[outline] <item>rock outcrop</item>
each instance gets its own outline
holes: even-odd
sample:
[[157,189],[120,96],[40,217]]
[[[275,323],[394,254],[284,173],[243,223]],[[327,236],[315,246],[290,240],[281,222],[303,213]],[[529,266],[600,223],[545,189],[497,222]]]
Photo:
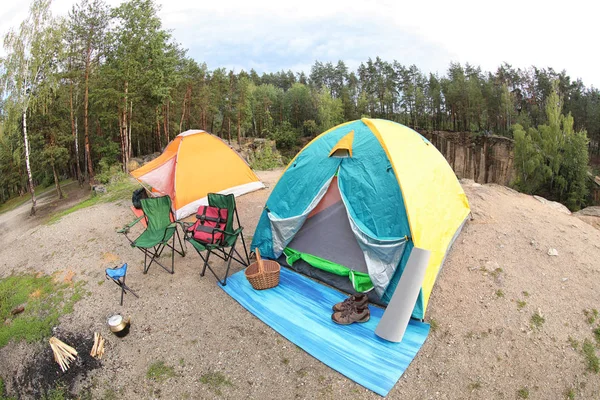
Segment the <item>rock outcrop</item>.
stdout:
[[514,141],[509,138],[492,135],[484,135],[476,136],[468,132],[426,131],[420,131],[444,156],[459,178],[471,179],[479,183],[495,183],[506,186],[510,184],[515,176],[513,161],[514,157]]

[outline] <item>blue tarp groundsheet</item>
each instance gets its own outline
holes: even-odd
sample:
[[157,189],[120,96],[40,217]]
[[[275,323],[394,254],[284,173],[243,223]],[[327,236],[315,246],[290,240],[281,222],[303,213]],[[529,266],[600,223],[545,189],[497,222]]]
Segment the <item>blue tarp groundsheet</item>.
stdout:
[[343,326],[335,324],[331,319],[331,307],[348,296],[338,291],[285,268],[281,268],[280,283],[276,288],[259,291],[253,289],[241,271],[231,276],[222,289],[253,314],[283,336],[325,364],[361,385],[382,396],[386,396],[414,358],[428,336],[429,324],[411,320],[401,343],[392,343],[378,337],[373,333],[384,311],[380,308],[371,306],[371,319],[366,323]]

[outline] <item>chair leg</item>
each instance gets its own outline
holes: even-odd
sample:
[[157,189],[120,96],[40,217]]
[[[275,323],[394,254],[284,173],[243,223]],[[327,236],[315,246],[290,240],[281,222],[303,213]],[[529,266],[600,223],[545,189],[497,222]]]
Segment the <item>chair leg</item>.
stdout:
[[120,305],[123,306],[123,302],[125,291],[125,276],[123,276],[121,285],[121,298]]
[[[153,248],[154,252],[149,251],[151,250],[145,249],[139,249],[144,252],[145,256],[145,261],[144,274],[146,274],[152,264],[152,263],[156,262],[164,268],[167,269],[159,263],[156,258],[160,257],[160,255],[164,246],[159,244],[159,245]],[[147,263],[147,258],[150,257],[150,261],[151,262]]]
[[175,248],[175,235],[173,235],[173,242],[172,255],[172,259],[171,274],[174,274],[174,255],[176,251]]
[[177,235],[177,237],[181,251],[175,249],[175,237],[173,237],[173,243],[172,247],[170,246],[174,252],[176,252],[183,257],[185,257],[185,250],[182,243],[181,237],[180,236],[177,227],[173,236]]
[[181,238],[181,237],[176,229],[176,232],[178,239],[181,250],[181,253],[178,253],[183,257],[185,257],[186,251],[184,248]]
[[[154,253],[147,249],[139,249],[144,252],[145,256],[145,262],[144,275],[148,271],[151,265],[155,262],[164,269],[168,272],[172,274],[174,273],[174,261],[172,262],[172,266],[171,270],[164,266],[158,259],[161,255],[165,248],[167,247],[171,248],[171,246],[167,244],[159,244],[153,248]],[[148,256],[151,258],[150,262],[146,265]]]
[[141,251],[143,251],[145,256],[144,263],[144,267],[143,274],[147,274],[149,266],[147,266],[147,251],[143,250]]
[[232,260],[232,256],[231,255],[234,250],[234,246],[233,245],[229,253],[229,258],[228,263],[223,281],[220,281],[218,282],[222,284],[222,286],[226,286],[226,283],[228,276]]
[[[244,248],[244,252],[246,257],[246,266],[250,264],[248,251],[247,250],[244,237],[243,232],[240,232],[240,235],[242,240],[242,244]],[[235,216],[237,221],[238,227],[241,227],[239,216],[239,215],[236,208],[235,212]],[[241,259],[241,254],[238,253]]]
[[[226,282],[229,274],[231,263],[235,258],[231,255],[234,251],[235,245],[235,241],[230,249],[229,253],[225,253],[224,256],[221,256],[217,253],[215,253],[217,256],[226,261],[227,261],[227,265],[224,277],[225,278],[221,279],[219,277],[212,268],[209,263],[209,258],[212,253],[212,249],[210,247],[208,250],[207,255],[203,269],[200,276],[204,276],[207,268],[208,268],[222,286],[226,286]],[[218,249],[222,251],[222,249]]]
[[[243,232],[240,232],[241,240],[242,238],[242,243],[244,251],[246,258],[246,265],[250,265],[249,256],[245,242],[243,234]],[[238,253],[241,259],[241,254]],[[236,252],[237,254],[237,251]]]
[[202,271],[200,275],[202,278],[205,274],[205,272],[207,268],[209,260],[212,250],[211,248],[208,248],[207,253]]

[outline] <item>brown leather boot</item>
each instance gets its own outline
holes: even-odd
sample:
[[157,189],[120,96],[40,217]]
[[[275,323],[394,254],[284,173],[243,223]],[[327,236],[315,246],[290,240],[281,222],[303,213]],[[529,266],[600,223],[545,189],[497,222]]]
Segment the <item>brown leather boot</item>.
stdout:
[[348,308],[342,311],[333,313],[332,319],[335,323],[343,325],[347,325],[351,324],[355,322],[362,323],[367,322],[370,318],[370,313],[369,309],[366,305],[364,308]]
[[351,296],[342,302],[335,304],[332,308],[334,312],[339,312],[352,307],[357,308],[365,308],[368,304],[368,298],[366,294],[362,293],[358,293]]

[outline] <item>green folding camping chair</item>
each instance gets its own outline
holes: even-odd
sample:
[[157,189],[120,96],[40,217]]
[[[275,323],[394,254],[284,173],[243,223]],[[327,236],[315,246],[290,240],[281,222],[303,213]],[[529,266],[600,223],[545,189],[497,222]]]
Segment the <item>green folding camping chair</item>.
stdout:
[[[213,228],[213,232],[221,232],[223,239],[215,243],[208,243],[195,240],[193,234],[193,224],[187,224],[184,234],[184,239],[190,243],[198,253],[204,262],[201,274],[199,275],[204,276],[207,268],[210,270],[220,284],[225,286],[229,272],[232,259],[244,266],[249,266],[249,257],[242,232],[243,228],[240,223],[239,216],[237,212],[235,198],[233,194],[226,195],[213,193],[208,193],[208,205],[222,209],[227,209],[227,220],[224,229]],[[214,254],[228,263],[222,280],[209,264],[210,255]],[[243,249],[243,254],[235,248],[239,237],[241,238]]]
[[[171,200],[169,196],[162,196],[162,197],[142,199],[141,204],[144,215],[143,215],[116,232],[123,233],[133,247],[140,249],[145,254],[144,267],[144,275],[148,270],[154,261],[168,272],[174,274],[174,257],[175,251],[183,257],[186,255],[177,228],[180,223],[175,220],[171,207]],[[144,218],[147,226],[143,233],[134,240],[128,236],[130,229]],[[166,247],[172,249],[172,264],[170,270],[157,260]],[[175,237],[177,237],[181,251],[175,249]],[[168,242],[172,237],[172,243]]]

